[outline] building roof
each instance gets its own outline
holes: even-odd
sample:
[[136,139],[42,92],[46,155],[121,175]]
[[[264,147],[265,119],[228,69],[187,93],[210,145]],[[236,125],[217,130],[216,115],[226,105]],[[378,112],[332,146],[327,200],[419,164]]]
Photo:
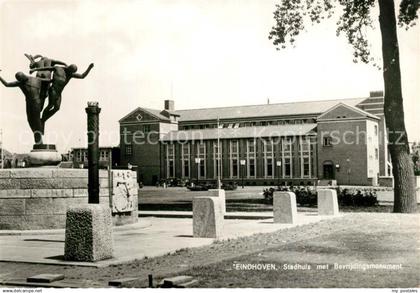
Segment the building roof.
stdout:
[[232,119],[256,117],[283,116],[304,115],[313,114],[317,116],[328,110],[337,104],[341,102],[351,106],[355,106],[367,99],[365,98],[352,98],[350,99],[341,99],[317,101],[296,102],[271,104],[257,105],[211,108],[198,109],[180,110],[174,111],[180,115],[180,122],[191,121],[207,120],[226,119]]
[[[348,109],[353,112],[355,112],[364,117],[372,118],[377,120],[381,120],[380,119],[379,117],[375,115],[365,111],[357,107],[346,104],[347,103],[340,102],[329,109],[319,116],[317,118],[318,121],[324,120],[324,117],[337,108],[338,108],[341,106],[342,106]],[[328,120],[332,120],[330,119],[325,119]]]
[[151,109],[151,108],[138,107],[125,116],[119,120],[119,122],[123,122],[126,119],[134,114],[139,111],[143,111],[146,112],[160,120],[166,121],[170,121],[170,119],[162,114],[162,110]]
[[217,139],[219,133],[220,140],[221,139],[249,138],[270,137],[298,136],[307,135],[316,135],[313,131],[318,124],[296,124],[282,125],[260,126],[252,127],[230,128],[221,128],[219,129],[215,128],[188,130],[172,131],[164,135],[161,139],[163,141],[176,141],[199,140]]

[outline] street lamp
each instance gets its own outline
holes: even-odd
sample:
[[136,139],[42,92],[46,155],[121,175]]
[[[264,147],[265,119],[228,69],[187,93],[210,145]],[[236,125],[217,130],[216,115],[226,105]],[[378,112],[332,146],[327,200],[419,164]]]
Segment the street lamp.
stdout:
[[0,152],[1,159],[0,157],[1,161],[1,169],[5,168],[4,167],[4,158],[3,143],[3,131],[4,130],[0,129],[0,142],[1,154]]
[[276,185],[280,186],[280,176],[281,166],[282,162],[279,160],[276,161],[276,165],[278,168],[278,174],[277,172],[278,180],[278,184]]
[[347,175],[348,179],[347,182],[349,186],[350,184],[350,175],[351,171],[350,164],[350,158],[348,158],[346,159],[347,165]]
[[244,188],[244,173],[243,166],[245,166],[246,161],[245,159],[241,159],[240,162],[241,167],[242,183],[242,188]]
[[200,158],[196,157],[195,160],[196,165],[197,163],[197,186],[198,184],[199,174],[199,170]]

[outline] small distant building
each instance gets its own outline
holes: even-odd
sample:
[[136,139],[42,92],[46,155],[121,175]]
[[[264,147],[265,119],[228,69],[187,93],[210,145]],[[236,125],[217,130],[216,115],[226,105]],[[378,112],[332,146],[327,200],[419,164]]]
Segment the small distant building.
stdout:
[[[119,167],[120,155],[120,147],[99,147],[99,168],[106,169],[111,161],[113,168]],[[71,155],[68,157],[72,158],[73,164],[73,168],[88,168],[88,152],[87,148],[72,148]]]

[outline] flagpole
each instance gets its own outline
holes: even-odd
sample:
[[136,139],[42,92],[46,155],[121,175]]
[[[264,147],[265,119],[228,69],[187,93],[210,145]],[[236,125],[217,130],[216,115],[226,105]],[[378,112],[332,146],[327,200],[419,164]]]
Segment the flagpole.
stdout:
[[4,158],[3,143],[3,131],[4,130],[0,129],[0,135],[1,143],[0,141],[1,153],[1,169],[5,168],[4,167]]
[[220,189],[221,189],[221,183],[220,178],[221,170],[220,153],[220,134],[219,117],[217,117],[217,135],[218,153],[218,170],[217,180],[218,180],[217,184],[217,188]]

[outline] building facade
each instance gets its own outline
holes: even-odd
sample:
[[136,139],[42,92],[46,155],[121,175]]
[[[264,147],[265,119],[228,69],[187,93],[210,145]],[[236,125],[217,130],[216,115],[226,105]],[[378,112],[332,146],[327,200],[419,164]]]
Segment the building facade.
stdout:
[[274,104],[187,110],[175,110],[173,101],[166,100],[163,111],[139,107],[120,120],[120,129],[121,167],[129,164],[138,166],[140,180],[146,184],[155,184],[159,179],[178,178],[203,182],[215,182],[219,175],[223,182],[242,182],[246,185],[280,185],[313,184],[319,180],[335,180],[342,185],[377,185],[381,178],[391,176],[391,167],[386,142],[385,124],[383,116],[383,92],[371,92],[369,97],[348,99]]
[[[106,169],[112,163],[112,168],[116,168],[120,167],[120,149],[117,147],[99,147],[99,168]],[[70,155],[71,159],[73,163],[73,168],[88,168],[88,148],[72,148]]]

